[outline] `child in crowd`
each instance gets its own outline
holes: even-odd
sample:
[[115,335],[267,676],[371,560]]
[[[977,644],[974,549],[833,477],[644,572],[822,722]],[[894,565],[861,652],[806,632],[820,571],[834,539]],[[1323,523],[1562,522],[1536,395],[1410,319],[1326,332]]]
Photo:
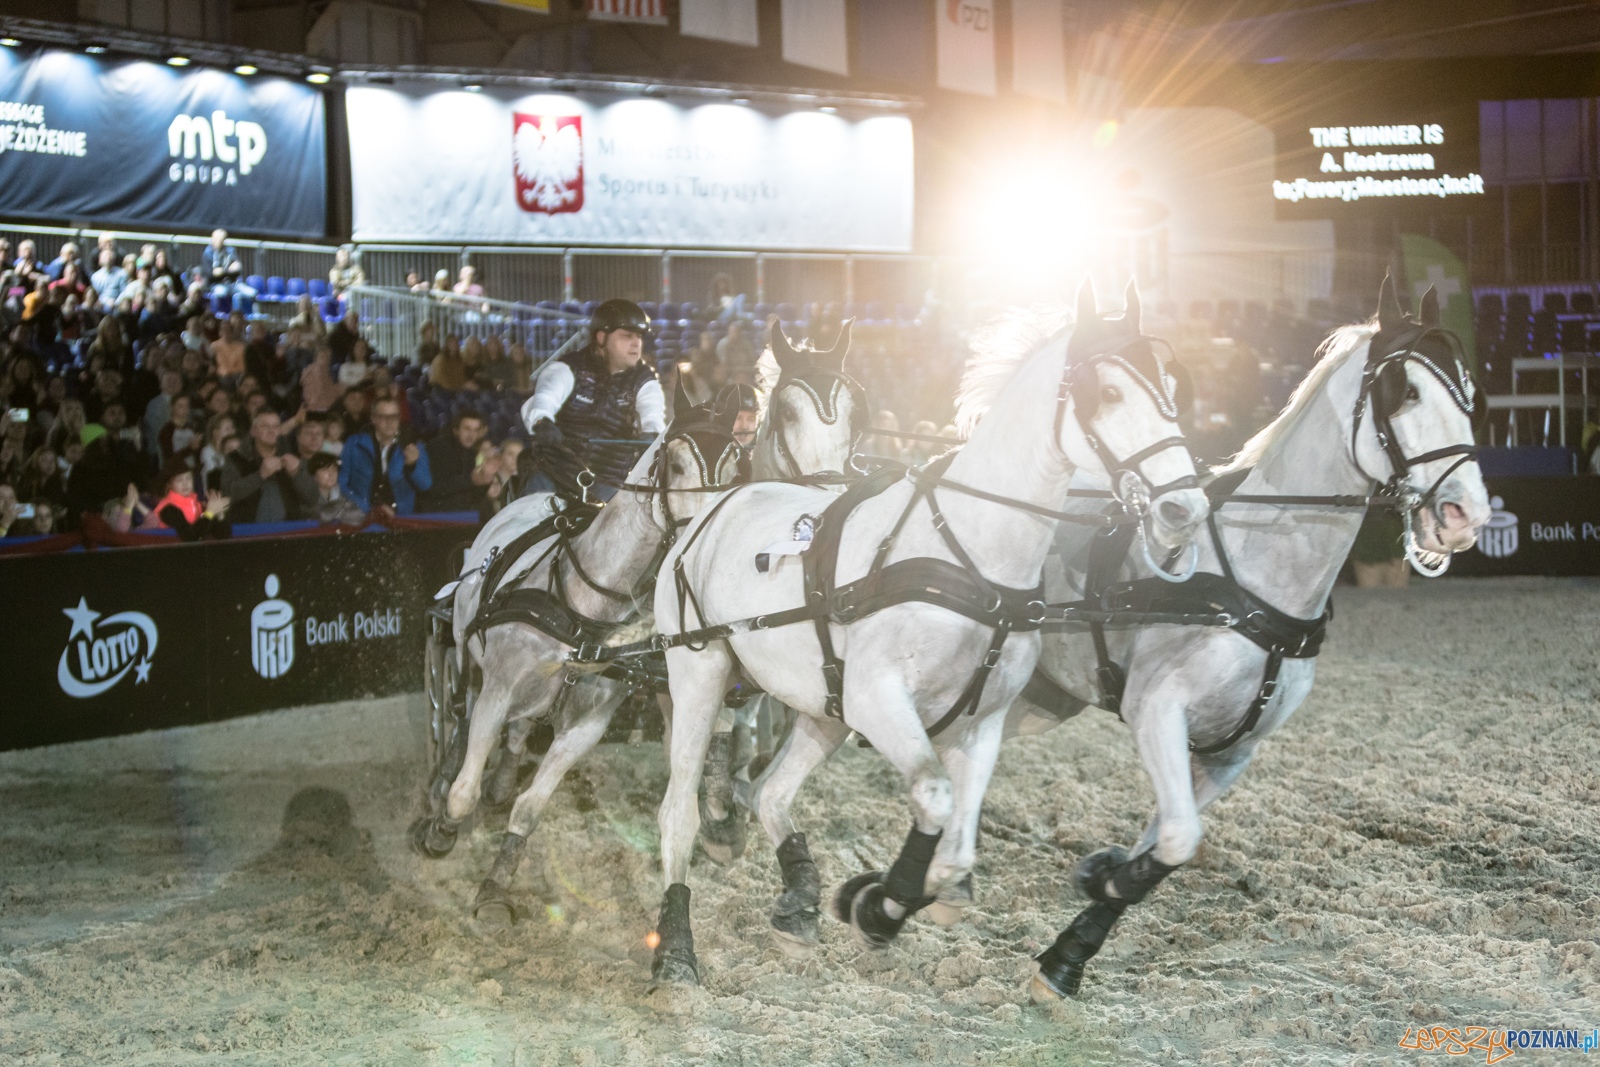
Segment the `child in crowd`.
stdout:
[[340,460],[334,455],[322,452],[310,457],[308,467],[317,486],[318,498],[316,509],[319,522],[325,525],[363,526],[367,516],[358,506],[341,495],[338,486]]
[[194,475],[183,457],[174,457],[163,469],[157,481],[157,491],[163,494],[147,517],[145,525],[156,528],[173,528],[180,540],[221,539],[231,536],[231,524],[224,518],[230,501],[215,490],[207,490],[207,500],[202,504],[195,491]]

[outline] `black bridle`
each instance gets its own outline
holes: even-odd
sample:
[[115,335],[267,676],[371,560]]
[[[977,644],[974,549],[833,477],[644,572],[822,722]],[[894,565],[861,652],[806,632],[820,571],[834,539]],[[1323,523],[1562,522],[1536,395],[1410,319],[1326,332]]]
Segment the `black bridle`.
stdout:
[[[1450,445],[1407,457],[1391,422],[1409,397],[1405,367],[1408,362],[1422,366],[1442,385],[1455,404],[1476,426],[1483,417],[1481,392],[1468,369],[1459,338],[1453,332],[1438,326],[1408,323],[1391,333],[1382,329],[1372,338],[1352,419],[1351,456],[1359,471],[1380,487],[1379,495],[1393,498],[1408,514],[1423,508],[1432,509],[1439,489],[1455,471],[1478,456],[1478,446],[1467,443]],[[1376,440],[1390,462],[1391,474],[1387,480],[1375,477],[1361,467],[1356,445],[1364,414],[1370,412]],[[1412,467],[1453,456],[1458,457],[1423,493],[1410,484],[1408,476]],[[1425,342],[1441,341],[1447,358],[1440,358],[1423,350]]]
[[[851,399],[850,440],[852,446],[861,434],[868,407],[866,390],[858,381],[846,374],[812,363],[796,373],[784,371],[773,389],[770,403],[775,404],[785,388],[792,385],[804,392],[809,399],[819,420],[826,425],[836,425],[840,416],[838,404],[839,393],[842,388]],[[819,472],[815,475],[804,476],[788,444],[781,417],[769,417],[769,431],[782,463],[787,469],[783,473],[786,478],[797,479],[804,477],[812,481],[829,474],[844,476],[845,472]]]
[[1174,379],[1167,373],[1154,352],[1154,344],[1168,343],[1142,334],[1104,337],[1079,344],[1077,330],[1068,341],[1067,354],[1058,391],[1053,433],[1056,443],[1061,439],[1069,398],[1080,430],[1104,466],[1111,481],[1113,497],[1126,509],[1141,515],[1151,502],[1168,492],[1199,488],[1198,476],[1192,473],[1162,484],[1156,484],[1141,470],[1144,461],[1166,450],[1180,448],[1188,452],[1187,440],[1180,433],[1157,441],[1127,457],[1118,457],[1099,439],[1092,426],[1099,409],[1099,389],[1096,368],[1107,364],[1119,367],[1151,397],[1161,415],[1176,426],[1179,418]]

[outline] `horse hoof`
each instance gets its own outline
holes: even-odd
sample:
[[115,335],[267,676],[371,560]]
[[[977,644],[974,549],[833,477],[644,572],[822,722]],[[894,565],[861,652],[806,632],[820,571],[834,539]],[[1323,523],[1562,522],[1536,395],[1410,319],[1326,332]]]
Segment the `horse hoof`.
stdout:
[[961,881],[942,890],[936,899],[925,908],[927,916],[940,926],[948,928],[960,923],[965,917],[965,910],[975,902],[971,876],[969,872]]
[[667,949],[663,946],[658,946],[653,963],[651,980],[649,988],[653,990],[665,986],[698,986],[700,982],[697,961],[692,950],[676,949]]
[[819,943],[819,938],[815,937],[807,939],[773,927],[774,944],[788,960],[803,961],[811,959]]
[[720,866],[728,866],[743,855],[747,838],[747,821],[742,812],[733,811],[721,819],[713,818],[702,800],[701,805],[701,825],[699,833],[700,842],[707,855]]
[[1032,978],[1029,991],[1031,1001],[1036,1004],[1048,1004],[1064,999],[1063,995],[1059,993],[1045,980],[1036,974]]
[[1113,869],[1128,861],[1127,851],[1119,846],[1111,846],[1092,853],[1079,862],[1074,871],[1074,885],[1081,896],[1105,903],[1104,886],[1107,878]]
[[885,892],[883,882],[874,882],[862,888],[856,895],[851,906],[851,927],[854,937],[863,947],[874,950],[886,949],[896,937],[904,922],[903,918],[897,921],[889,917],[884,909]]
[[478,893],[474,905],[474,918],[483,926],[494,929],[505,929],[514,925],[516,920],[516,909],[505,889],[493,881],[485,880]]
[[808,958],[820,942],[820,915],[817,908],[812,907],[785,914],[773,913],[770,921],[777,946],[788,957],[794,959]]
[[886,873],[879,871],[870,871],[853,877],[843,884],[836,892],[833,904],[833,914],[841,923],[850,924],[853,903],[860,891],[868,885],[883,882]]
[[433,816],[424,816],[415,821],[410,828],[410,840],[413,850],[426,858],[439,859],[448,855],[456,843],[459,824],[454,826],[444,825],[443,821]]

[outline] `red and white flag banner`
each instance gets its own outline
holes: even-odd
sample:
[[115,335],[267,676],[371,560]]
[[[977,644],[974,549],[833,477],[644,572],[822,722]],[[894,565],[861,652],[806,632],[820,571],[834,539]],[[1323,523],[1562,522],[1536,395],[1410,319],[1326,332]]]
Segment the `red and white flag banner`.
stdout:
[[639,22],[658,24],[667,24],[665,0],[588,0],[587,14],[590,19]]
[[996,75],[994,29],[994,0],[937,0],[937,81],[941,88],[991,96],[996,94]]
[[849,75],[848,40],[845,0],[782,0],[782,53],[784,61],[844,75]]
[[756,0],[680,0],[680,31],[683,35],[720,40],[753,47],[759,44]]
[[1065,39],[1065,6],[1062,0],[1012,0],[1013,40],[1013,88],[1015,92],[1063,104],[1069,102]]

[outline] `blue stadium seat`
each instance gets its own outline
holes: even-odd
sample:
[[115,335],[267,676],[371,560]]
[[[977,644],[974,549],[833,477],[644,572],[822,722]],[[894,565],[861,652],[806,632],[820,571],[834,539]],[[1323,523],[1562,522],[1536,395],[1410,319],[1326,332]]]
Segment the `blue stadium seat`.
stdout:
[[266,281],[266,293],[270,298],[282,299],[286,297],[287,291],[284,278],[277,276],[269,276]]
[[224,294],[211,296],[211,306],[213,314],[220,318],[225,317],[231,313],[232,307],[232,300],[229,295]]
[[245,284],[258,294],[265,294],[267,287],[265,279],[259,275],[250,275],[245,280]]
[[325,280],[318,278],[312,278],[307,281],[307,290],[314,300],[320,301],[327,297],[329,290],[328,284]]
[[308,290],[307,284],[305,280],[300,278],[289,278],[287,281],[287,296],[297,300],[299,297],[307,294]]

